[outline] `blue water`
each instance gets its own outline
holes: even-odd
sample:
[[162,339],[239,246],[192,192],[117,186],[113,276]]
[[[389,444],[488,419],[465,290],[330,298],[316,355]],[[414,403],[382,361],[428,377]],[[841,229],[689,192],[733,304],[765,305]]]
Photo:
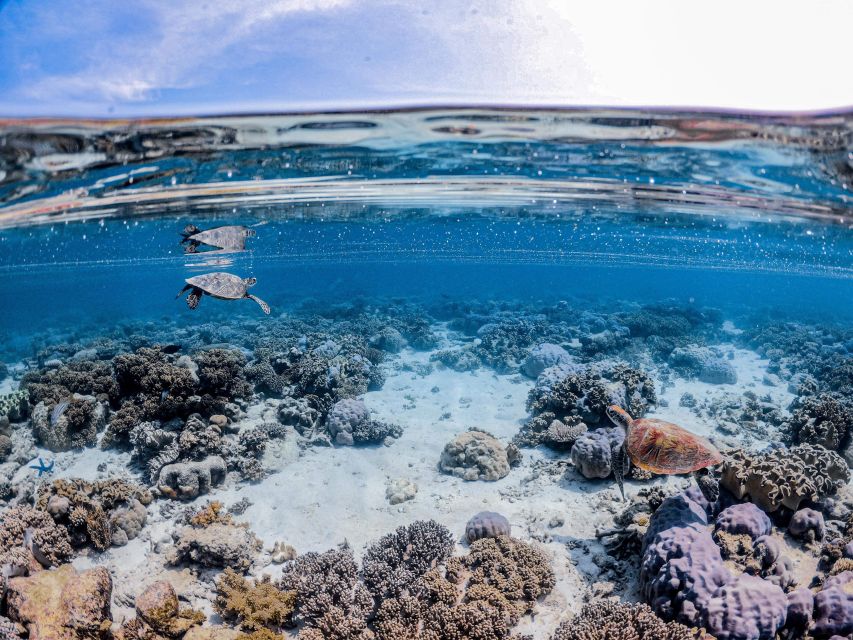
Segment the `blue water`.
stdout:
[[[853,235],[853,117],[849,113],[793,117],[697,113],[448,109],[427,111],[205,118],[165,121],[8,121],[0,124],[0,364],[0,383],[14,390],[25,375],[93,350],[111,367],[115,354],[154,344],[175,344],[168,363],[215,346],[241,351],[249,366],[270,357],[276,368],[331,341],[346,354],[374,343],[376,327],[400,327],[409,346],[375,356],[384,378],[359,395],[381,417],[399,422],[404,434],[389,457],[377,442],[348,458],[340,443],[299,440],[300,453],[257,485],[229,457],[230,489],[259,503],[244,521],[267,532],[274,523],[298,550],[324,550],[347,539],[360,551],[390,525],[432,516],[461,536],[471,508],[508,512],[515,528],[546,544],[561,567],[569,566],[579,543],[600,551],[589,522],[570,518],[573,508],[612,526],[613,479],[585,479],[569,465],[567,451],[536,446],[496,489],[449,483],[436,467],[445,440],[471,426],[494,427],[506,444],[532,415],[525,400],[535,381],[522,362],[542,342],[556,342],[582,368],[626,363],[648,373],[662,401],[649,412],[657,418],[677,419],[726,448],[791,444],[788,418],[807,394],[825,392],[853,404]],[[271,305],[270,317],[251,301],[204,298],[194,311],[177,295],[188,278],[219,270],[258,280],[250,291]],[[281,397],[316,402],[324,427],[334,397],[320,400],[297,384],[278,394],[258,384],[233,412],[239,429],[274,420]],[[255,231],[242,252],[184,254],[180,232],[189,223],[203,229],[240,224]],[[711,349],[716,366],[738,370],[738,382],[711,381],[679,364],[674,348]],[[415,501],[397,509],[386,504],[384,483],[365,478],[399,476],[401,466],[423,485]],[[266,508],[291,470],[315,463],[304,491],[278,513]],[[612,579],[624,600],[636,599],[637,566],[631,564],[577,578],[583,584]],[[754,415],[725,419],[719,403],[751,403],[758,397],[770,410],[753,426]],[[554,604],[540,623],[525,617],[524,629],[545,640],[562,614]],[[479,354],[475,364],[449,364],[442,351]],[[129,392],[106,407],[109,423],[122,403],[143,402]],[[137,481],[145,477],[125,449],[121,463]],[[78,451],[59,453],[62,469],[75,468]],[[569,509],[565,523],[545,526],[555,509]],[[171,389],[158,389],[151,403],[167,406]],[[838,450],[853,460],[852,433]],[[342,363],[331,359],[327,376],[338,375]],[[688,410],[691,392],[699,395],[699,409]],[[174,410],[145,418],[171,421]],[[343,523],[336,531],[325,507]],[[314,493],[330,501],[318,510]],[[115,582],[133,581],[119,570]],[[357,498],[346,492],[360,482]],[[675,480],[654,480],[671,489]]]

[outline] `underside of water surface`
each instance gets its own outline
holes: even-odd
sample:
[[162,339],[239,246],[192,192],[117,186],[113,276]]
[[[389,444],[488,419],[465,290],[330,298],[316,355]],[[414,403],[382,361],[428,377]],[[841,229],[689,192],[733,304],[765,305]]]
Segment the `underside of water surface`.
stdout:
[[[0,625],[13,638],[298,638],[305,640],[699,639],[736,640],[853,637],[853,503],[848,468],[853,459],[853,114],[780,115],[598,110],[461,109],[212,117],[164,120],[0,120],[0,564],[4,570]],[[54,619],[53,599],[101,598],[99,606],[66,622]],[[84,594],[63,591],[79,574]]]

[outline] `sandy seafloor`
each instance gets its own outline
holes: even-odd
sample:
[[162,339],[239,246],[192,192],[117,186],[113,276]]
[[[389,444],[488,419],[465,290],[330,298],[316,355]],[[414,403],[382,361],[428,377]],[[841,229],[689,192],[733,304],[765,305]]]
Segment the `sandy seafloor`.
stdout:
[[[507,444],[529,415],[524,403],[534,381],[519,374],[500,375],[485,367],[472,372],[458,372],[430,362],[430,353],[407,348],[382,363],[387,377],[382,389],[362,396],[375,417],[402,425],[404,434],[389,446],[300,448],[294,436],[270,443],[263,462],[273,473],[257,484],[241,483],[231,477],[210,493],[186,504],[160,500],[149,506],[149,520],[140,535],[125,546],[77,557],[72,563],[80,569],[103,563],[113,572],[115,621],[133,616],[133,599],[149,582],[169,578],[179,595],[217,620],[211,605],[212,580],[200,581],[190,570],[164,566],[164,554],[184,507],[203,506],[211,500],[221,501],[227,507],[245,498],[252,504],[235,520],[246,523],[264,543],[264,553],[250,573],[278,575],[281,565],[272,564],[269,553],[277,540],[291,545],[300,553],[327,550],[347,542],[359,558],[366,546],[400,525],[423,519],[435,519],[458,536],[457,553],[464,552],[464,526],[471,516],[483,510],[499,511],[511,521],[513,536],[545,545],[558,581],[554,591],[541,601],[534,616],[523,619],[515,631],[547,639],[561,620],[580,609],[588,595],[615,593],[634,600],[637,575],[627,575],[605,554],[595,532],[613,526],[613,516],[623,508],[614,480],[587,480],[573,469],[567,455],[544,448],[523,449],[523,461],[504,478],[495,482],[467,481],[440,472],[437,464],[446,442],[471,427],[483,428]],[[711,438],[718,446],[760,448],[768,443],[748,433],[725,434],[687,408],[679,406],[679,399],[688,391],[700,402],[747,389],[769,397],[783,410],[795,396],[767,374],[767,363],[755,352],[720,344],[738,375],[737,385],[717,385],[677,377],[657,389],[659,403],[647,416],[670,420]],[[95,478],[128,473],[130,454],[93,448],[58,454],[39,449],[40,456],[56,459],[55,477]],[[268,399],[252,404],[238,426],[243,429],[274,418],[278,400]],[[412,500],[391,506],[386,498],[387,483],[398,478],[416,483],[418,492]],[[815,558],[795,551],[792,557],[801,575],[813,574]],[[656,477],[652,483],[689,486],[687,477]],[[649,482],[627,481],[628,499]],[[445,329],[439,349],[459,343]],[[2,387],[14,388],[8,378]],[[19,474],[33,473],[23,466]]]

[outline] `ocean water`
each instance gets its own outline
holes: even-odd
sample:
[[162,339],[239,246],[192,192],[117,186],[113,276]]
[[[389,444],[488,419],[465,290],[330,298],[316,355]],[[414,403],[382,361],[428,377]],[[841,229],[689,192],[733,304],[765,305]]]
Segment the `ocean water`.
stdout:
[[[59,478],[90,482],[124,477],[153,495],[103,506],[110,535],[105,543],[58,508],[49,511],[57,527],[67,529],[73,551],[62,558],[81,572],[100,565],[111,571],[113,630],[134,617],[134,599],[155,580],[170,581],[184,604],[205,613],[205,625],[238,629],[245,617],[216,605],[219,573],[228,566],[254,579],[268,573],[283,593],[296,588],[295,611],[263,625],[285,638],[508,638],[510,633],[565,640],[584,603],[606,596],[652,604],[657,614],[728,638],[828,636],[817,620],[800,628],[777,617],[753,626],[708,618],[705,600],[688,611],[666,603],[640,565],[646,543],[623,553],[605,532],[646,526],[662,498],[693,485],[690,475],[629,474],[623,503],[607,455],[582,452],[614,428],[602,408],[608,404],[677,424],[711,442],[727,461],[738,448],[750,455],[805,443],[836,451],[843,466],[827,488],[804,498],[825,520],[825,539],[853,537],[845,523],[853,507],[845,469],[853,451],[853,127],[850,113],[793,116],[623,111],[472,109],[217,117],[137,121],[0,121],[0,363],[0,394],[25,391],[19,410],[8,410],[8,450],[0,460],[2,509],[45,508]],[[397,588],[426,603],[421,580],[429,568],[444,574],[448,555],[473,558],[465,526],[483,510],[505,515],[514,543],[532,551],[539,581],[524,596],[504,590],[512,611],[481,603],[490,635],[464,629],[476,598],[459,585],[453,623],[430,610],[383,619],[380,606]],[[344,546],[373,603],[359,608],[348,599],[330,624],[313,609],[322,580],[295,586],[295,576],[322,575],[311,555]],[[822,584],[831,569],[819,563],[820,543],[785,534],[795,508],[769,509],[773,535],[783,542],[790,581],[758,576],[781,592]],[[258,280],[248,291],[270,304],[269,316],[251,300],[202,297],[196,310],[176,296],[188,279],[215,271]],[[181,232],[190,223],[203,230],[236,224],[252,231],[243,250],[185,252]],[[213,500],[231,513],[210,530],[187,519]],[[137,505],[146,514],[139,526],[120,526],[111,513]],[[709,521],[729,502],[761,501],[725,486]],[[398,587],[376,586],[376,557],[389,566]],[[105,500],[89,485],[70,502]],[[234,546],[227,553],[196,537],[207,534]],[[246,524],[260,542],[239,538],[233,523]],[[509,573],[517,560],[488,548]],[[401,526],[405,533],[408,543],[381,537]],[[44,475],[30,468],[39,458],[55,466]],[[573,392],[553,388],[573,376],[580,381]],[[420,544],[426,561],[417,566],[408,554]],[[31,625],[6,606],[1,615]],[[732,576],[748,571],[734,559]],[[723,466],[711,470],[715,486]]]

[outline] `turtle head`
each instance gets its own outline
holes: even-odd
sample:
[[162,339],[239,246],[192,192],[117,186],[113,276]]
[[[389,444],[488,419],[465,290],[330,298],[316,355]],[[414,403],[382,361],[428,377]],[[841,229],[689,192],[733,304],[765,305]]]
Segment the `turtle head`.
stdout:
[[611,405],[607,407],[606,412],[611,421],[616,425],[621,427],[627,431],[630,427],[633,421],[630,415],[622,408],[616,405]]
[[250,287],[254,286],[258,280],[254,277],[250,277],[243,280],[247,288]]
[[192,224],[189,224],[184,227],[183,233],[185,236],[189,236],[198,233],[199,231],[198,227]]

